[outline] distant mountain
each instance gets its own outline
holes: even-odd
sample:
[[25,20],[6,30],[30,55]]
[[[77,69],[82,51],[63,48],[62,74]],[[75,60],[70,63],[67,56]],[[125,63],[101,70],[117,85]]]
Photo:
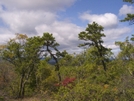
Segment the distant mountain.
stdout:
[[[49,60],[48,63],[52,65],[55,65],[56,63],[56,62],[53,58]],[[41,58],[41,60],[44,60],[46,58]]]
[[56,61],[54,59],[50,59],[48,62],[49,64],[54,65],[56,64]]

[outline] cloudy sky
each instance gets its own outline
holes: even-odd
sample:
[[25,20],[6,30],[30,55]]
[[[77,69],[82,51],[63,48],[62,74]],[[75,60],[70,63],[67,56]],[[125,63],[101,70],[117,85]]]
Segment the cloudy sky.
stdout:
[[122,23],[118,21],[122,19],[123,19],[127,13],[134,13],[134,6],[127,3],[121,2],[124,0],[0,0],[0,44],[4,43],[11,38],[15,36],[15,33],[21,33],[26,34],[29,36],[41,36],[45,32],[53,33],[57,41],[61,46],[60,47],[61,50],[66,50],[72,53],[75,52],[77,53],[80,49],[77,47],[80,42],[80,40],[78,40],[78,34],[82,31],[84,31],[88,23],[92,23],[94,21],[103,26],[104,28],[104,32],[106,36],[104,39],[104,45],[109,48],[113,48],[113,52],[118,52],[117,48],[114,44],[115,41],[121,41],[125,40],[125,37],[130,36],[133,32],[133,25],[130,26],[128,23]]

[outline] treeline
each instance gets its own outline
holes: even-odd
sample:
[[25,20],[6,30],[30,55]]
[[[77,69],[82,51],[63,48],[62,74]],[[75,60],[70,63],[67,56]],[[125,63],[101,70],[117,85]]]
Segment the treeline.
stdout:
[[[110,49],[103,46],[103,42],[102,38],[106,36],[103,32],[103,27],[95,22],[91,23],[93,24],[88,24],[87,28],[83,31],[78,34],[78,38],[84,42],[77,46],[82,47],[86,47],[86,50],[78,54],[69,54],[65,49],[62,53],[58,48],[59,44],[56,41],[52,34],[48,33],[45,33],[41,36],[28,37],[27,35],[21,34],[16,34],[15,38],[11,39],[5,44],[0,46],[0,101],[7,101],[7,99],[14,98],[18,99],[19,98],[32,97],[30,96],[40,95],[44,97],[40,100],[46,100],[48,99],[52,101],[133,101],[134,99],[134,44],[133,46],[134,38],[134,34],[130,39],[128,36],[124,42],[115,42],[115,45],[119,46],[120,51],[116,57],[113,57],[113,54]],[[133,14],[129,14],[121,21],[128,21],[133,22]],[[55,61],[54,65],[49,64],[49,62],[52,58]],[[133,3],[133,0],[125,0],[125,2]]]
[[[48,94],[51,100],[62,101],[130,101],[134,100],[134,87],[133,89],[134,81],[134,67],[133,69],[134,63],[134,46],[132,43],[134,40],[134,35],[129,40],[128,36],[124,42],[115,42],[115,44],[119,46],[121,51],[119,53],[116,58],[111,59],[113,55],[110,49],[107,48],[102,45],[103,43],[102,37],[106,37],[103,32],[103,27],[94,22],[92,24],[88,24],[88,26],[84,31],[79,33],[78,36],[80,40],[86,41],[78,46],[81,47],[86,47],[86,50],[78,54],[70,54],[65,51],[61,52],[56,48],[60,45],[56,41],[52,34],[44,33],[43,36],[36,36],[28,38],[27,35],[21,34],[16,34],[16,37],[7,42],[7,44],[1,46],[1,57],[2,57],[0,65],[0,79],[1,99],[7,96],[13,98],[22,98],[30,96],[33,96],[37,94]],[[55,65],[51,65],[48,61],[52,59],[56,61]]]

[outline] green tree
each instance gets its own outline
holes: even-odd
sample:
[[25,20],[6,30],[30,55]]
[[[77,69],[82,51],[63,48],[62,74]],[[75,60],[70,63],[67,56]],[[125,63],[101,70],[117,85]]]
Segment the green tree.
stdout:
[[107,59],[105,58],[107,54],[107,51],[111,50],[107,48],[102,45],[103,42],[102,37],[106,37],[105,36],[103,32],[102,34],[103,28],[102,26],[97,24],[98,23],[93,22],[92,24],[88,24],[88,26],[85,31],[81,32],[80,31],[79,38],[81,40],[87,41],[83,44],[78,45],[81,47],[81,46],[85,46],[87,45],[94,48],[95,49],[91,52],[94,54],[94,57],[97,57],[102,64],[105,71],[106,71],[106,63],[105,63]]
[[28,38],[27,35],[21,34],[16,34],[16,37],[15,38],[10,40],[7,44],[5,48],[2,51],[2,55],[3,59],[7,60],[8,61],[14,65],[16,73],[18,74],[19,80],[18,89],[17,93],[18,91],[18,96],[16,97],[23,98],[25,94],[25,87],[31,77],[31,76],[34,72],[38,66],[40,59],[41,52],[40,51],[41,42],[40,39],[39,41],[40,37],[34,37]]
[[[123,22],[127,22],[126,21],[130,23],[128,24],[133,24],[134,22],[134,14],[132,14],[128,13],[124,19],[119,21]],[[122,1],[127,2],[133,4],[134,2],[133,0],[124,0]]]
[[133,24],[134,22],[133,23],[134,19],[134,14],[127,14],[127,16],[122,20],[119,21],[124,22],[128,21],[130,23],[128,24]]
[[58,74],[59,81],[61,81],[61,77],[60,73],[59,69],[60,71],[60,66],[58,61],[58,57],[62,56],[63,58],[65,56],[65,52],[63,52],[61,53],[57,48],[59,45],[56,41],[54,37],[53,38],[53,34],[45,33],[43,33],[43,35],[41,39],[43,43],[43,44],[42,48],[44,52],[48,52],[50,57],[52,58],[50,59],[54,59],[56,63],[55,66],[56,67],[55,70],[56,72],[57,70]]
[[134,47],[133,43],[134,39],[134,35],[131,36],[133,37],[129,39],[128,36],[124,42],[120,42],[120,41],[114,43],[118,46],[119,46],[121,51],[119,53],[117,57],[118,58],[122,60],[123,61],[123,65],[129,66],[127,68],[127,69],[130,75],[134,76],[134,70],[133,66],[134,62],[133,64],[134,56]]
[[[128,36],[124,42],[117,41],[119,42],[115,42],[115,45],[119,46],[120,50],[121,50],[119,54],[118,53],[118,58],[125,60],[128,60],[129,61],[134,59],[134,47],[132,43],[132,41],[131,43],[129,39]],[[131,37],[131,39],[132,39],[132,38]]]
[[62,52],[62,53],[57,49],[57,45],[58,47],[59,45],[56,41],[52,34],[47,33],[43,33],[43,35],[42,37],[38,36],[33,36],[35,37],[28,38],[27,35],[20,34],[16,34],[16,36],[15,38],[10,40],[6,45],[1,45],[0,49],[1,48],[2,48],[1,51],[3,59],[7,60],[8,61],[14,65],[16,73],[17,73],[19,78],[18,91],[17,90],[19,99],[20,97],[23,98],[25,93],[25,88],[31,86],[29,85],[36,87],[36,73],[38,72],[38,68],[40,64],[41,59],[45,57],[46,60],[49,56],[52,59],[54,59],[56,63],[55,66],[56,67],[55,70],[56,72],[57,70],[58,74],[59,81],[61,81],[61,77],[59,69],[60,69],[59,62],[58,63],[58,58],[62,56],[62,57],[65,56],[66,52]]
[[81,40],[87,41],[83,44],[78,45],[81,47],[82,46],[87,46],[87,45],[93,48],[94,48],[92,52],[94,55],[94,57],[98,58],[101,62],[103,66],[105,71],[107,70],[106,65],[106,63],[105,63],[107,59],[104,57],[107,55],[107,51],[108,51],[110,50],[102,45],[103,42],[102,37],[106,37],[105,36],[103,32],[102,34],[103,28],[102,26],[97,24],[98,23],[93,22],[92,24],[88,24],[88,26],[85,31],[81,32],[80,31],[79,38]]

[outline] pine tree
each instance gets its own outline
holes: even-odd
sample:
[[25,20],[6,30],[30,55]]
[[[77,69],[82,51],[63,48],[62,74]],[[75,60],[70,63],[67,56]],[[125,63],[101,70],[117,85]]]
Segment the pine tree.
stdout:
[[102,37],[106,37],[105,36],[103,32],[102,34],[103,28],[102,26],[97,24],[98,23],[93,22],[92,24],[88,24],[88,26],[85,31],[81,32],[80,31],[79,38],[80,40],[84,40],[86,42],[83,44],[78,45],[81,47],[82,46],[86,46],[88,45],[90,47],[94,47],[94,48],[93,52],[95,56],[99,59],[99,62],[100,60],[103,66],[105,71],[106,71],[107,67],[106,69],[106,62],[105,64],[106,60],[105,56],[107,55],[107,51],[108,51],[110,50],[102,45],[103,42]]

